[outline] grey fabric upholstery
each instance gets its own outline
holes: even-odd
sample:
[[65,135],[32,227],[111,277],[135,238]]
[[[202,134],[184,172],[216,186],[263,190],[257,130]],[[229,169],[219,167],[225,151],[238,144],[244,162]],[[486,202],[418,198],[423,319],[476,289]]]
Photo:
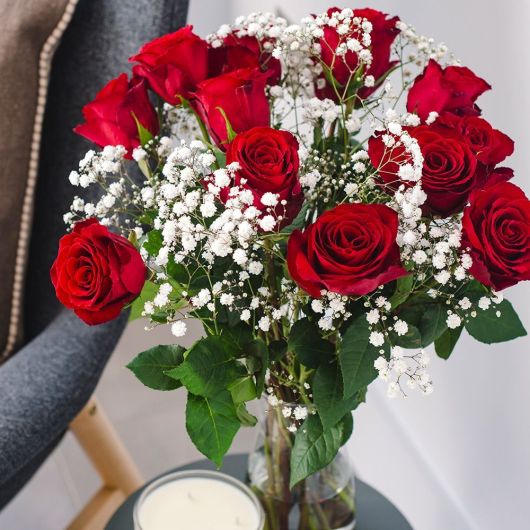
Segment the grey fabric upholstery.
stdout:
[[58,240],[64,232],[63,213],[67,211],[75,191],[68,183],[67,176],[91,145],[73,133],[72,128],[81,121],[81,109],[108,80],[129,69],[127,60],[144,42],[182,26],[186,20],[188,0],[80,0],[73,19],[63,38],[54,60],[45,120],[29,262],[26,284],[25,336],[29,342],[0,368],[0,510],[30,477],[53,448],[70,422],[90,396],[125,324],[125,317],[99,327],[88,327],[69,312],[61,308],[55,297],[49,278],[49,270],[56,253]]

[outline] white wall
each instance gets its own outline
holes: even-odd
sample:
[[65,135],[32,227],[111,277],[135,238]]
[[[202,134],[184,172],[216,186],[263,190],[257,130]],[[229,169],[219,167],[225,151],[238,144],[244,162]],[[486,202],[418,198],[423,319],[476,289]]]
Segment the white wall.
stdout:
[[[427,398],[416,396],[405,400],[391,401],[386,398],[383,386],[376,385],[370,392],[368,402],[357,414],[355,432],[350,446],[360,475],[390,497],[410,520],[416,530],[522,530],[530,528],[530,415],[528,409],[530,401],[530,340],[525,338],[507,344],[488,347],[464,336],[450,362],[434,361],[431,372],[435,381],[435,393]],[[444,41],[464,63],[491,83],[495,88],[480,99],[485,118],[516,140],[516,153],[509,162],[516,172],[516,182],[530,193],[530,36],[530,3],[526,0],[506,0],[499,2],[488,0],[367,0],[366,5],[398,15],[422,33]],[[203,35],[240,14],[278,9],[294,21],[311,12],[319,12],[333,5],[319,0],[225,0],[221,1],[191,0],[190,20]],[[513,288],[508,294],[526,325],[530,329],[530,284]]]

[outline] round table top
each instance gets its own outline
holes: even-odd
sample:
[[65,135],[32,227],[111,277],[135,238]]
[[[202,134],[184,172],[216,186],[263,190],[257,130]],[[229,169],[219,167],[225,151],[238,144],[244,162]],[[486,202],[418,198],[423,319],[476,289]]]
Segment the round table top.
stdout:
[[[414,530],[405,518],[391,502],[374,489],[360,480],[356,480],[356,491],[357,519],[356,530]],[[131,530],[133,526],[133,505],[147,484],[127,498],[114,514],[104,530]],[[221,471],[245,482],[247,466],[247,455],[242,454],[226,455]],[[180,467],[174,471],[193,469],[215,469],[214,465],[205,459]]]

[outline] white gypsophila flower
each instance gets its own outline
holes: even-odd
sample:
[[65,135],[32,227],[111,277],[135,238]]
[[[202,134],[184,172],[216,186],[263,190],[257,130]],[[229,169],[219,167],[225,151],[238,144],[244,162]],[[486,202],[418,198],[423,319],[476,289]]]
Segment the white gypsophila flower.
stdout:
[[400,336],[405,335],[408,331],[408,325],[405,321],[399,320],[397,320],[394,324],[394,329],[397,335]]
[[366,314],[366,318],[370,325],[376,325],[380,318],[380,314],[378,310],[376,309],[372,309]]
[[171,327],[171,331],[174,336],[177,337],[182,337],[186,334],[187,328],[187,327],[185,322],[181,320],[181,321],[174,322]]
[[455,329],[460,326],[462,322],[460,317],[456,314],[455,313],[451,313],[447,318],[446,322],[449,329]]
[[265,332],[269,331],[270,327],[270,318],[267,316],[262,316],[258,322],[258,328]]
[[265,192],[267,193],[264,193],[260,200],[263,205],[273,207],[277,205],[278,203],[279,198],[278,194],[273,193],[269,192]]
[[490,307],[491,303],[491,299],[487,297],[484,296],[480,298],[478,302],[478,307],[483,310],[487,310]]
[[220,304],[225,306],[229,306],[233,304],[234,300],[234,295],[233,295],[229,293],[222,293],[220,299]]
[[249,321],[251,317],[251,313],[248,309],[244,309],[241,313],[240,315],[240,319],[245,322],[247,322]]
[[385,341],[385,338],[383,333],[382,332],[372,331],[369,337],[369,341],[373,346],[378,347],[383,345]]
[[261,274],[264,268],[262,263],[255,261],[253,261],[249,263],[248,267],[248,271],[250,274],[257,275]]
[[472,306],[472,304],[468,297],[463,297],[458,303],[460,307],[464,310],[467,310],[471,308]]
[[311,303],[311,306],[312,310],[316,313],[322,313],[324,309],[321,301],[317,299],[313,299]]
[[293,416],[294,416],[296,420],[301,421],[305,420],[307,418],[308,412],[307,407],[300,406],[296,406],[293,412]]
[[291,417],[292,411],[291,407],[287,406],[286,406],[282,408],[282,414],[284,418],[287,418]]

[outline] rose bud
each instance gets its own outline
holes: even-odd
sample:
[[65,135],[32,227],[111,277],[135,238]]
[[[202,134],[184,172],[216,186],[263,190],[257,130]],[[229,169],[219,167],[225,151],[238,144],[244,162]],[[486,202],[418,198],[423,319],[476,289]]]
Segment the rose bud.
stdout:
[[288,270],[294,281],[304,290],[313,297],[321,297],[321,289],[350,296],[362,296],[374,291],[377,287],[408,274],[401,264],[399,247],[396,242],[398,227],[398,214],[386,205],[349,203],[340,205],[325,212],[303,231],[295,230],[288,240],[287,256]]
[[80,135],[85,137],[102,147],[109,145],[123,145],[127,151],[127,158],[131,158],[133,149],[139,146],[140,142],[137,121],[152,134],[156,135],[159,130],[159,122],[154,108],[149,99],[145,82],[137,77],[128,82],[127,75],[124,73],[110,82],[100,91],[92,102],[84,106],[83,111],[85,122],[75,127],[74,131]]
[[417,77],[409,92],[407,102],[407,111],[416,113],[422,120],[426,120],[431,112],[441,113],[445,111],[460,115],[480,115],[480,109],[474,104],[477,98],[491,87],[487,82],[473,73],[469,68],[460,66],[449,66],[443,69],[435,60],[431,59],[422,74]]
[[502,182],[474,192],[471,197],[469,206],[465,208],[462,223],[462,250],[469,253],[472,259],[472,265],[469,271],[475,278],[483,284],[498,290],[511,286],[521,281],[530,279],[530,202],[521,189],[510,182]]
[[[241,168],[235,173],[234,181],[231,186],[235,185],[251,191],[254,197],[254,206],[265,213],[270,213],[277,219],[280,215],[282,219],[277,225],[277,229],[290,224],[299,212],[304,198],[298,175],[299,167],[298,142],[294,136],[288,131],[277,130],[269,127],[255,127],[245,132],[237,135],[233,141],[227,146],[226,157],[227,165],[233,162],[237,162]],[[264,193],[276,194],[278,202],[274,207],[268,208],[262,201]],[[221,200],[228,200],[229,186],[221,191]],[[281,205],[281,201],[286,201],[285,205]]]
[[257,69],[246,68],[233,71],[200,83],[192,103],[199,116],[208,129],[213,140],[220,148],[225,149],[228,142],[229,134],[227,120],[235,133],[240,133],[258,126],[270,126],[270,114],[269,103],[264,91],[268,76]]
[[208,72],[208,43],[192,32],[192,26],[189,25],[175,32],[156,39],[144,45],[137,54],[130,58],[131,62],[140,63],[133,67],[133,74],[146,79],[151,89],[165,101],[173,105],[179,105],[181,101],[181,96],[186,99],[190,98],[198,83],[206,79]]
[[57,257],[51,269],[51,278],[58,299],[66,307],[73,310],[86,324],[93,325],[109,321],[117,317],[125,306],[139,295],[146,279],[146,268],[140,254],[132,244],[122,236],[112,233],[95,219],[90,219],[76,224],[72,232],[61,238]]

